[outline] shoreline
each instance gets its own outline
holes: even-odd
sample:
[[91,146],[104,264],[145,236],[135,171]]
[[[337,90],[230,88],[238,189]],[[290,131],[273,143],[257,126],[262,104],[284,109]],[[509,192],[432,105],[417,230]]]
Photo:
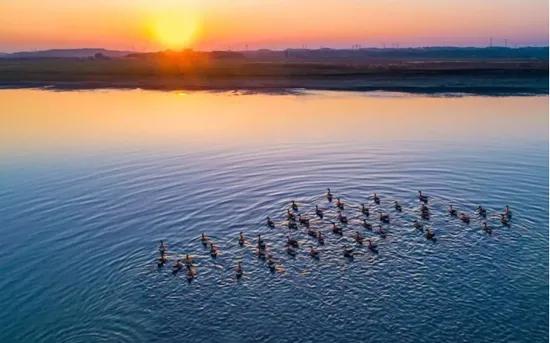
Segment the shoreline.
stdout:
[[156,91],[196,91],[262,93],[267,94],[297,94],[309,91],[324,91],[368,93],[377,92],[388,92],[423,95],[476,96],[541,96],[548,95],[549,87],[525,86],[480,86],[470,85],[460,86],[422,85],[373,85],[351,85],[331,83],[327,84],[268,84],[254,85],[249,82],[217,85],[205,84],[172,83],[168,84],[141,82],[89,82],[84,81],[68,82],[35,81],[5,82],[0,82],[0,90],[19,89],[36,89],[58,91],[103,90],[134,90],[138,89]]

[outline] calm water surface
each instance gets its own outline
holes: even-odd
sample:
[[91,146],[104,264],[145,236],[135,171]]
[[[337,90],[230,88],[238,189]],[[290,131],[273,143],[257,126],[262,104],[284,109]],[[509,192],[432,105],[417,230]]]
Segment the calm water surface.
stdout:
[[[548,340],[548,97],[429,97],[382,93],[365,94],[322,92],[280,95],[221,93],[172,93],[137,91],[52,92],[36,90],[2,90],[0,100],[0,342],[540,342]],[[292,233],[304,247],[292,258],[283,250],[287,230],[280,228],[289,200],[295,199],[311,217],[315,203],[326,209],[328,220],[312,222],[328,238],[318,261],[308,258],[305,247],[315,244],[302,229]],[[173,276],[168,268],[156,269],[158,240],[168,241],[171,259],[189,252],[197,264],[198,277],[189,284],[184,275]],[[381,207],[371,205],[371,211],[385,210],[393,217],[385,240],[360,227],[359,203],[370,203],[373,191],[382,195]],[[439,238],[436,243],[428,241],[410,225],[418,215],[417,189],[430,194],[433,215],[428,224]],[[342,239],[329,233],[329,224],[336,212],[322,195],[328,186],[345,201],[350,222]],[[241,230],[251,239],[261,232],[281,267],[273,274],[250,246],[239,248],[237,237]],[[357,246],[354,261],[345,260],[341,251],[356,229],[378,242],[378,255]],[[479,203],[488,208],[493,236],[484,235],[473,211]],[[221,248],[220,256],[213,260],[197,239],[201,232],[207,232]],[[445,211],[449,202],[474,216],[469,226],[449,217]],[[508,203],[514,212],[511,228],[502,227],[495,216]],[[233,275],[236,261],[243,261],[245,275],[239,283]],[[278,222],[275,230],[263,225],[268,214]],[[392,209],[393,200],[399,200],[405,208],[399,215]]]

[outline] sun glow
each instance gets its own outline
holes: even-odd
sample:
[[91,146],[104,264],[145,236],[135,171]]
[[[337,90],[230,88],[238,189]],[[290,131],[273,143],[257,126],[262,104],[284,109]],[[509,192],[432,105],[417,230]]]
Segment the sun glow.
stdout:
[[163,48],[177,50],[191,47],[193,43],[197,38],[198,33],[200,26],[200,19],[198,15],[194,13],[187,12],[185,13],[164,13],[153,18],[151,24],[151,29],[152,39]]

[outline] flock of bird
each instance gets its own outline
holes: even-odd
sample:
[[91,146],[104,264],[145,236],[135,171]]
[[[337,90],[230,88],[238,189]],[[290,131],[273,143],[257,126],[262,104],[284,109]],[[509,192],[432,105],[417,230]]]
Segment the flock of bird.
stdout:
[[[301,244],[290,235],[291,230],[305,229],[309,237],[320,245],[325,245],[325,238],[321,230],[313,228],[310,224],[310,218],[300,213],[298,204],[293,200],[286,212],[286,220],[284,224],[289,230],[286,243],[286,252],[292,256],[296,255]],[[382,225],[390,223],[390,214],[385,212],[378,212],[378,219],[380,223],[375,226],[366,220],[372,216],[368,205],[361,204],[360,210],[362,218],[362,225],[366,230],[371,231],[382,239],[387,237]],[[344,236],[344,226],[350,222],[344,213],[345,203],[338,197],[334,197],[329,187],[326,194],[326,198],[330,204],[336,199],[335,204],[338,212],[336,218],[338,223],[331,221],[331,232],[335,235]],[[188,281],[195,278],[197,274],[191,255],[187,254],[184,259],[177,259],[172,266],[172,273],[176,275],[185,268]],[[274,257],[268,253],[268,245],[259,233],[257,236],[256,249],[258,257],[267,261],[267,265],[272,272],[278,268]],[[418,199],[420,203],[419,216],[423,221],[430,221],[431,210],[428,205],[430,198],[418,190]],[[371,239],[366,239],[361,232],[355,231],[351,236],[357,245],[362,246],[367,242],[367,248],[374,253],[378,252],[377,247]],[[212,258],[216,258],[220,250],[206,234],[202,233],[200,239],[202,244],[209,249]],[[422,232],[427,240],[436,241],[435,233],[429,228],[424,229],[424,224],[415,218],[412,225],[418,231]],[[448,205],[448,215],[456,218],[469,225],[471,218],[467,213],[457,211],[453,206]],[[477,206],[476,214],[483,220],[481,229],[488,234],[492,234],[492,229],[485,220],[487,216],[487,210],[481,206]],[[159,250],[160,256],[157,262],[159,269],[168,262],[167,247],[165,243],[161,240]],[[501,224],[509,227],[512,217],[512,212],[507,204],[503,212],[499,214]],[[345,244],[343,248],[343,257],[353,259],[355,249]],[[320,252],[311,244],[307,255],[314,259],[320,259]],[[240,279],[244,273],[242,262],[237,262],[235,269],[235,278]],[[315,209],[315,216],[322,220],[325,216],[324,211],[316,204]],[[396,212],[402,212],[403,208],[399,201],[394,201],[393,207]],[[265,224],[270,228],[276,228],[275,222],[268,216]],[[239,245],[244,246],[247,241],[242,231],[239,235]],[[380,198],[375,192],[372,197],[373,204],[380,205]]]

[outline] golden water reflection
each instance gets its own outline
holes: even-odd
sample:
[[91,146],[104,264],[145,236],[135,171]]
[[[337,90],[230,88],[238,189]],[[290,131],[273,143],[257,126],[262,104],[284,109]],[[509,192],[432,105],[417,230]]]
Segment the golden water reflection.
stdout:
[[455,142],[465,144],[485,139],[501,139],[504,143],[533,138],[548,140],[548,97],[439,97],[339,92],[313,92],[305,94],[286,94],[282,95],[197,92],[165,92],[134,90],[113,90],[60,92],[28,90],[0,90],[0,152],[36,151],[40,152],[103,148],[118,146],[174,146],[190,144],[237,144],[252,145],[291,142],[312,142],[354,140],[358,142],[404,140],[427,140]]

